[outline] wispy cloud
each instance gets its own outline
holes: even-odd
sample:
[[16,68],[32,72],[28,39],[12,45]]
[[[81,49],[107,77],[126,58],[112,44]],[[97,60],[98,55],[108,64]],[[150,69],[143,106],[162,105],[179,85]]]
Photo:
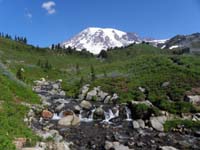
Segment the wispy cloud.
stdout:
[[45,2],[42,4],[42,8],[46,10],[49,15],[56,13],[56,8],[55,10],[56,3],[53,1],[47,1],[49,2]]
[[31,23],[32,21],[33,15],[32,14],[27,7],[26,9],[25,7],[25,17],[30,20]]

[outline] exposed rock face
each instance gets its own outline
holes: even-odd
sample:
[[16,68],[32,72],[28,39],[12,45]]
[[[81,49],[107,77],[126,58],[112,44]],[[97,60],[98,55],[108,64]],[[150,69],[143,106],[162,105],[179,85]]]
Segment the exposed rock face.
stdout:
[[151,117],[150,120],[151,125],[155,130],[163,132],[161,131],[164,131],[164,129],[163,125],[167,119],[166,116],[160,116],[158,117]]
[[92,104],[88,101],[85,101],[85,100],[81,102],[80,105],[83,109],[90,110],[92,108]]

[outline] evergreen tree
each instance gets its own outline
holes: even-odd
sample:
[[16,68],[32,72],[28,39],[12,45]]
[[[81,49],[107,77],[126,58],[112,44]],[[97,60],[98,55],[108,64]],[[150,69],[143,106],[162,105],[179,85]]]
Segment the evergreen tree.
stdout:
[[91,79],[93,82],[96,78],[96,77],[93,65],[91,65]]
[[24,72],[23,68],[19,68],[16,74],[16,77],[20,80],[24,80],[23,72]]

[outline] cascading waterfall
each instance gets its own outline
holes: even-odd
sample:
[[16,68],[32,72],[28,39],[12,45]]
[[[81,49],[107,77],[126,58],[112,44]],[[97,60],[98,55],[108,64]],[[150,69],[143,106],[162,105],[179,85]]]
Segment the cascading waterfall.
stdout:
[[115,113],[115,115],[111,109],[110,108],[108,112],[104,111],[104,113],[105,119],[101,122],[105,123],[104,122],[110,123],[110,120],[115,118],[118,117],[119,117],[119,112],[118,108],[116,112]]
[[82,117],[82,113],[83,111],[81,109],[79,116],[79,117],[82,123],[83,122],[91,122],[95,119],[93,119],[95,110],[96,110],[96,108],[92,110],[91,109],[91,113],[88,118],[84,118]]
[[125,108],[126,112],[126,116],[127,116],[126,120],[128,121],[132,121],[131,112],[131,110],[126,106]]
[[59,120],[64,117],[63,115],[63,111],[62,111],[58,114],[59,113],[54,113],[52,119],[53,120]]

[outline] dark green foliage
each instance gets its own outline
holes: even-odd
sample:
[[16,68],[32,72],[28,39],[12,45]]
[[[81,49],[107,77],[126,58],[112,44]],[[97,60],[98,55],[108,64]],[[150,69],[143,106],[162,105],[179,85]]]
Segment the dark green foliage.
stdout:
[[17,71],[16,76],[18,79],[23,81],[25,79],[23,73],[23,71],[24,73],[23,68],[19,68]]
[[179,126],[183,126],[185,128],[193,130],[193,131],[198,130],[199,130],[200,126],[200,122],[199,121],[185,120],[172,120],[170,121],[166,121],[164,125],[164,127],[165,131],[169,131],[173,129],[178,127]]
[[159,110],[157,108],[151,107],[145,104],[129,104],[129,108],[130,108],[133,115],[133,117],[132,115],[133,119],[144,119],[144,120],[148,119],[153,115],[151,114],[157,115],[159,114]]
[[98,56],[99,58],[106,59],[108,56],[106,51],[104,50],[102,50]]
[[91,76],[91,81],[95,81],[96,77],[95,71],[93,65],[91,65],[91,74],[90,72]]

